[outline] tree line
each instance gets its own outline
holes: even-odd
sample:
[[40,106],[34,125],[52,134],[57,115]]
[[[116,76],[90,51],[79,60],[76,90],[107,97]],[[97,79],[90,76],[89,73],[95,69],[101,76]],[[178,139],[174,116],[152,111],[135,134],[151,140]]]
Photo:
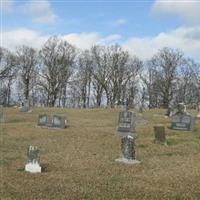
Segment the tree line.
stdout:
[[192,59],[187,57],[179,50],[166,47],[158,51],[152,58],[147,61],[142,61],[136,56],[131,55],[128,51],[124,50],[121,46],[117,45],[106,46],[102,45],[95,45],[87,50],[81,50],[58,37],[50,37],[43,45],[41,49],[37,50],[28,46],[19,46],[12,52],[0,46],[0,82],[0,104],[7,106],[19,104],[28,99],[31,105],[36,106],[82,107],[83,108],[107,106],[112,108],[117,105],[127,104],[132,107],[138,106],[142,107],[156,108],[160,107],[169,108],[178,102],[183,102],[192,106],[200,105],[200,64]]

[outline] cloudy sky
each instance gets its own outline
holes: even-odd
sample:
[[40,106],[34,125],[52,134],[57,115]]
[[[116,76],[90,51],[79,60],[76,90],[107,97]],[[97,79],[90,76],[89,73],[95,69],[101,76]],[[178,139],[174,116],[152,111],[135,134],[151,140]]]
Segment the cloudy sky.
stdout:
[[49,0],[0,0],[1,16],[1,45],[12,50],[18,45],[24,44],[39,48],[48,37],[55,35],[59,36],[78,47],[83,49],[91,47],[94,44],[104,44],[108,45],[116,43],[121,45],[132,53],[143,59],[148,59],[161,48],[166,46],[181,49],[186,55],[194,58],[200,61],[200,0],[120,0]]

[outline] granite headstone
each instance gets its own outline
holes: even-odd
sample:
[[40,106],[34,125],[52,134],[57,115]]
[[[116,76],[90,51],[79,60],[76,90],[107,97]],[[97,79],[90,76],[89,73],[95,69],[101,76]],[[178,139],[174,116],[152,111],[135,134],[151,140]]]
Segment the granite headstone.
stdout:
[[177,109],[178,111],[172,116],[171,127],[173,130],[188,131],[192,131],[194,127],[195,121],[193,117],[186,112],[186,107],[182,104],[184,103],[179,103],[177,107]]

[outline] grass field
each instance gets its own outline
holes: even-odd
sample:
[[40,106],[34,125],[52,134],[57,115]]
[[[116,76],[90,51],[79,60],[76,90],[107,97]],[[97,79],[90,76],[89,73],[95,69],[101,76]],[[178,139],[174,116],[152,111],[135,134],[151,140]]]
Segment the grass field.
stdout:
[[[169,130],[170,123],[170,119],[163,117],[165,110],[153,110],[144,112],[142,116],[136,118],[148,120],[148,124],[144,125],[138,125],[136,128],[137,133],[136,148],[137,159],[143,162],[139,165],[127,165],[115,162],[115,159],[119,157],[120,149],[120,139],[114,135],[117,123],[117,118],[119,110],[99,109],[84,110],[78,109],[34,109],[32,113],[28,114],[24,114],[13,108],[5,109],[6,117],[6,123],[0,124],[1,138],[1,158],[0,162],[1,176],[0,180],[1,184],[1,193],[0,199],[5,200],[15,199],[20,200],[79,200],[83,199],[98,200],[117,200],[148,199],[157,200],[170,199],[182,200],[187,199],[196,200],[200,200],[200,120],[196,120],[196,129],[192,132],[181,132]],[[64,130],[55,130],[36,128],[37,118],[39,113],[63,113],[67,114],[69,122],[69,127]],[[40,174],[29,174],[23,170],[27,159],[26,154],[26,150],[29,145],[36,145],[40,149],[41,159],[41,164],[45,170]],[[162,123],[166,126],[167,142],[167,146],[154,143],[153,125],[157,123]],[[198,114],[194,110],[193,115]]]

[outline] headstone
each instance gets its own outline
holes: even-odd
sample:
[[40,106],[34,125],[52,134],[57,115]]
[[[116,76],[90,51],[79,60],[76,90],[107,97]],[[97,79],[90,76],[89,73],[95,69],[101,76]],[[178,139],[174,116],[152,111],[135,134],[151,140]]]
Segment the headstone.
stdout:
[[29,101],[28,100],[24,100],[26,101],[22,102],[22,105],[20,109],[20,112],[29,112],[30,110],[29,105]]
[[198,113],[196,117],[200,119],[200,104],[198,107]]
[[0,105],[0,123],[3,123],[4,122],[4,118],[3,107],[4,106]]
[[154,127],[155,141],[162,142],[160,143],[165,143],[166,139],[165,134],[165,127],[163,125],[159,124],[155,125]]
[[48,123],[48,116],[45,114],[40,114],[38,117],[38,126],[46,126]]
[[135,131],[135,114],[133,112],[127,111],[123,111],[119,113],[118,123],[117,134],[120,136],[125,137],[123,136],[133,135]]
[[135,159],[135,134],[136,136],[135,129],[135,114],[132,112],[128,111],[124,111],[119,113],[118,126],[117,131],[117,135],[121,137],[121,153],[120,158],[116,159],[115,161],[129,164],[133,164],[140,163],[139,161]]
[[66,117],[57,115],[53,115],[52,117],[45,114],[40,114],[38,118],[38,126],[44,128],[58,128],[62,129],[66,128]]
[[52,126],[52,127],[57,128],[59,128],[64,129],[66,126],[66,121],[65,117],[56,115],[53,115]]
[[193,117],[186,112],[185,106],[181,103],[179,103],[177,108],[178,110],[172,117],[171,127],[173,130],[188,131],[192,131],[194,127],[195,121]]
[[32,173],[41,173],[41,166],[39,164],[39,152],[38,148],[33,146],[29,146],[27,152],[28,162],[25,166],[25,171]]

